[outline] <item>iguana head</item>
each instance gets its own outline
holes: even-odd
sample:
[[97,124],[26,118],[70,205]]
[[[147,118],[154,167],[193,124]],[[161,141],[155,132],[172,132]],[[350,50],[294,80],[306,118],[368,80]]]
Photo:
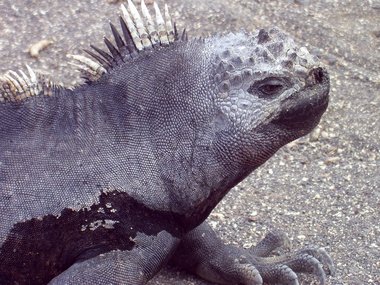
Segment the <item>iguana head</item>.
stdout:
[[245,33],[231,34],[218,38],[212,38],[206,41],[206,48],[210,53],[210,65],[211,81],[215,89],[215,104],[221,112],[221,118],[225,116],[224,121],[229,125],[223,132],[224,139],[219,142],[224,145],[235,145],[236,149],[230,151],[227,160],[240,160],[237,164],[246,163],[257,166],[281,146],[310,132],[317,124],[328,105],[329,79],[327,72],[320,64],[317,59],[310,54],[306,48],[297,46],[292,39],[274,27],[268,31],[261,30],[253,34]]

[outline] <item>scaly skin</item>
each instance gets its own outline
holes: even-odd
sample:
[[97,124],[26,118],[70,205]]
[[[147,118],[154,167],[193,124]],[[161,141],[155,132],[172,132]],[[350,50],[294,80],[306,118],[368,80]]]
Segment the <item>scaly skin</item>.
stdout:
[[206,279],[223,284],[261,284],[263,280],[268,283],[297,284],[296,272],[314,273],[323,285],[326,278],[321,264],[332,265],[329,256],[321,249],[304,249],[292,256],[266,257],[283,240],[274,234],[274,242],[269,238],[250,251],[224,246],[204,221],[212,210],[230,189],[273,155],[281,146],[313,130],[328,105],[329,82],[328,74],[305,48],[298,48],[289,37],[277,29],[261,30],[255,33],[237,33],[197,40],[187,40],[187,34],[179,35],[166,17],[166,30],[162,31],[164,19],[158,17],[156,30],[150,29],[150,19],[144,11],[146,30],[134,6],[129,2],[129,12],[123,7],[124,18],[121,22],[122,37],[112,24],[115,44],[105,39],[109,54],[95,47],[87,52],[99,62],[80,56],[73,56],[82,67],[87,83],[72,90],[55,86],[46,80],[40,79],[29,69],[29,76],[10,72],[0,79],[0,214],[2,221],[0,232],[0,284],[145,284],[174,255],[174,261],[186,256],[187,267]]

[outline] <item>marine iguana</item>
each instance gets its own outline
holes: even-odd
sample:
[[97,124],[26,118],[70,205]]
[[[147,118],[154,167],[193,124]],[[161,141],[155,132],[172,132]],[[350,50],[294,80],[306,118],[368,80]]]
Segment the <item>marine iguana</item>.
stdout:
[[189,40],[186,31],[179,33],[172,22],[166,5],[164,17],[155,3],[155,20],[142,0],[141,15],[130,0],[127,7],[122,5],[121,32],[111,23],[114,42],[104,39],[108,52],[94,46],[86,52],[92,57],[72,56],[81,67],[86,83],[71,89],[58,86],[39,76],[28,66],[28,74],[10,71],[0,78],[0,208],[1,223],[0,238],[0,284],[145,284],[170,260],[217,284],[298,284],[297,272],[314,273],[323,285],[327,274],[333,272],[333,265],[330,256],[321,248],[306,248],[291,255],[270,257],[271,252],[288,241],[282,233],[270,232],[257,246],[247,250],[223,244],[204,220],[229,190],[267,160],[283,145],[310,132],[318,123],[328,104],[329,84],[328,73],[305,47],[299,47],[287,35],[275,28],[250,33],[242,32]]

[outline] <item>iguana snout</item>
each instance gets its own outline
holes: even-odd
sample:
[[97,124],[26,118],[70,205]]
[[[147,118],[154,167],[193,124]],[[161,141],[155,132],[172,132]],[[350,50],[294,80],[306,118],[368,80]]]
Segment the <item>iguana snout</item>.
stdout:
[[310,71],[305,80],[305,87],[282,103],[282,110],[277,119],[276,123],[300,129],[302,131],[306,132],[315,127],[323,113],[324,113],[328,105],[329,99],[329,91],[330,87],[329,76],[327,70],[321,67],[317,67]]

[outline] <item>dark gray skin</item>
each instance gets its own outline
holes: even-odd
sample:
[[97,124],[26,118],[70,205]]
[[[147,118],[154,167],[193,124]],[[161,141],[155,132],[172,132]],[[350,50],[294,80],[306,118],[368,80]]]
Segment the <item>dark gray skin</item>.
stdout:
[[322,265],[326,265],[329,272],[333,270],[331,260],[322,248],[307,248],[289,256],[267,257],[273,250],[286,242],[284,235],[277,232],[271,233],[253,249],[243,250],[223,244],[204,220],[228,191],[269,158],[283,145],[310,132],[318,123],[328,104],[329,83],[328,74],[310,54],[277,29],[252,33],[239,33],[196,40],[178,39],[168,46],[160,45],[138,52],[126,33],[124,50],[116,38],[118,52],[100,62],[107,71],[98,78],[72,90],[49,86],[42,81],[43,89],[38,95],[16,100],[8,100],[11,92],[3,86],[0,103],[0,215],[2,219],[0,233],[0,284],[145,284],[171,257],[173,262],[211,281],[221,284],[285,284],[298,284],[296,272],[314,273],[323,285],[326,277]]

